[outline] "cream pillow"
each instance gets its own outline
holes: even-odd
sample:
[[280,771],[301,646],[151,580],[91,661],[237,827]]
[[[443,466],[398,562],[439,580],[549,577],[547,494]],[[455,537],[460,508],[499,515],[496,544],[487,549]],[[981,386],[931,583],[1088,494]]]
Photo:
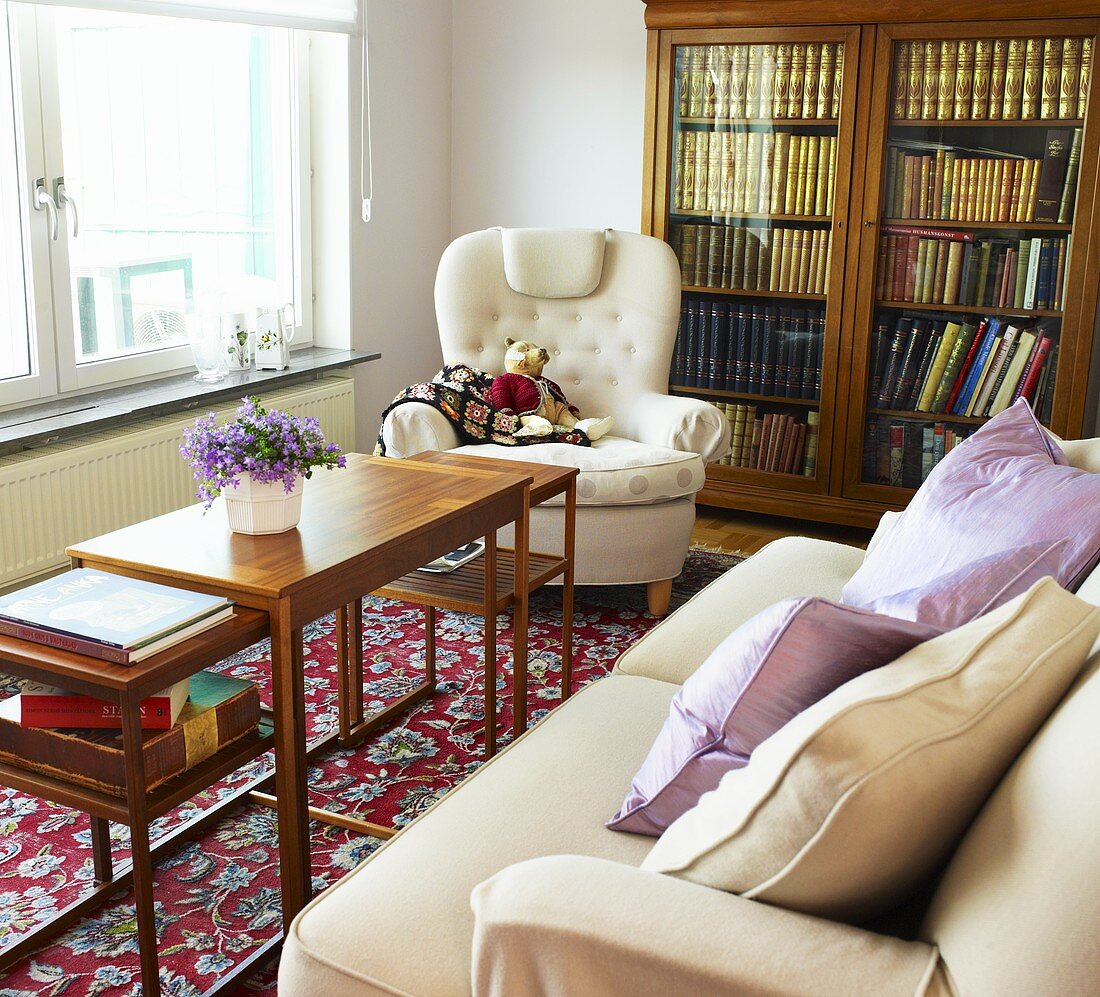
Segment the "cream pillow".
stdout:
[[792,909],[829,917],[858,920],[898,904],[942,863],[998,781],[1077,676],[1100,629],[1100,611],[1046,578],[1006,605],[962,627],[920,645],[889,664],[851,680],[791,720],[755,750],[747,767],[733,771],[661,835],[641,867]]

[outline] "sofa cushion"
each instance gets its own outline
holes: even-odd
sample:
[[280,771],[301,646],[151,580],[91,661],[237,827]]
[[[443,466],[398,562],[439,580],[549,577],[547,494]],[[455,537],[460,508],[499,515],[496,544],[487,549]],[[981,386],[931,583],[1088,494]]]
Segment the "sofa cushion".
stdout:
[[[510,447],[492,444],[460,446],[455,452],[479,456],[541,463],[578,468],[577,505],[631,505],[654,504],[697,493],[705,483],[705,465],[699,455],[606,435],[588,448],[562,443],[551,443],[520,447]],[[564,505],[564,496],[559,494],[547,501],[545,505]]]
[[672,702],[671,711],[618,813],[607,824],[615,829],[657,836],[698,801],[702,794],[716,788],[725,772],[746,766],[754,749],[800,712],[858,674],[886,664],[915,645],[942,633],[943,628],[894,618],[846,606],[824,599],[812,597],[781,600],[737,628],[685,683]]
[[1100,963],[1100,863],[1097,859],[1097,830],[1100,826],[1100,653],[1081,680],[1036,735],[996,789],[954,853],[930,906],[920,935],[938,944],[959,994],[1080,995],[1097,992]]
[[1062,590],[1049,577],[1000,609],[914,648],[890,664],[857,677],[799,715],[759,747],[746,768],[733,770],[660,838],[642,866],[792,909],[842,919],[864,919],[899,904],[942,863],[997,782],[1079,673],[1100,628],[1100,610]]
[[611,676],[591,685],[571,699],[368,858],[358,868],[312,901],[291,923],[280,963],[279,990],[288,994],[469,994],[474,921],[469,898],[474,886],[512,863],[539,856],[566,853],[605,858],[638,866],[651,844],[650,839],[614,833],[602,826],[666,716],[676,685],[627,676]]
[[[1067,539],[1055,578],[1072,592],[1100,559],[1100,475],[1069,466],[1056,441],[1039,425],[1026,401],[1019,400],[950,452],[934,469],[901,516],[891,521],[845,589],[841,600],[850,605],[867,606],[880,596],[906,591],[917,593],[936,579],[971,564],[997,550]],[[986,600],[980,597],[972,602],[965,587],[956,593],[958,615],[972,617],[982,610]]]

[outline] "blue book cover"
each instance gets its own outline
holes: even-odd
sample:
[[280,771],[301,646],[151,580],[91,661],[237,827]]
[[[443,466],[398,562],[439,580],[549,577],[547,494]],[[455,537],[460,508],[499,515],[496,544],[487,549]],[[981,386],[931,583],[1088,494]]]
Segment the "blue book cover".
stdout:
[[228,599],[188,591],[81,567],[0,597],[0,619],[121,649],[137,648],[220,611],[231,604]]
[[975,388],[991,349],[1003,323],[998,319],[991,319],[985,336],[969,372],[966,380],[951,410],[952,414],[959,414],[965,411]]

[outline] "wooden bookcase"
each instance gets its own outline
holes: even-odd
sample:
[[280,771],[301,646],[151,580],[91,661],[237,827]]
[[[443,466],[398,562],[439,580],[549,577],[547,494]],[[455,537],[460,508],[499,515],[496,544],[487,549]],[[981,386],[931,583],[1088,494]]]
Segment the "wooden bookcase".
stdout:
[[[731,462],[711,465],[700,501],[710,505],[858,525],[874,525],[885,510],[902,508],[935,461],[1025,387],[1028,362],[1039,372],[1027,390],[1048,427],[1065,438],[1092,434],[1095,400],[1090,384],[1100,276],[1097,198],[1100,133],[1079,66],[1100,31],[1100,4],[975,1],[960,9],[960,20],[933,20],[920,4],[762,0],[705,3],[647,0],[649,38],[642,230],[670,242],[681,261],[684,282],[681,337],[670,374],[670,391],[713,401],[734,421],[756,418],[771,449],[751,446],[751,423]],[[1080,156],[1075,196],[1036,217],[1035,198],[1046,158]],[[967,369],[977,369],[986,339],[993,376],[963,393]],[[826,63],[840,65],[829,95],[821,93]],[[1005,357],[1000,387],[993,389],[999,356]],[[816,421],[816,459],[807,445]],[[817,101],[805,92],[816,75]]]

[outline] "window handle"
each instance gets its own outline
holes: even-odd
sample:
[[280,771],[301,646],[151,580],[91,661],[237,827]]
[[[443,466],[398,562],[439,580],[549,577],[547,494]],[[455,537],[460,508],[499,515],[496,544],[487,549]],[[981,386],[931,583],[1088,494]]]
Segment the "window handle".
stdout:
[[36,211],[46,211],[49,228],[49,236],[52,241],[56,241],[58,237],[58,219],[57,204],[46,188],[46,181],[44,177],[40,177],[35,182],[33,206]]
[[69,208],[72,213],[72,238],[77,238],[79,234],[80,223],[79,218],[78,206],[74,198],[68,193],[64,177],[60,176],[55,179],[54,187],[56,203],[59,208]]

